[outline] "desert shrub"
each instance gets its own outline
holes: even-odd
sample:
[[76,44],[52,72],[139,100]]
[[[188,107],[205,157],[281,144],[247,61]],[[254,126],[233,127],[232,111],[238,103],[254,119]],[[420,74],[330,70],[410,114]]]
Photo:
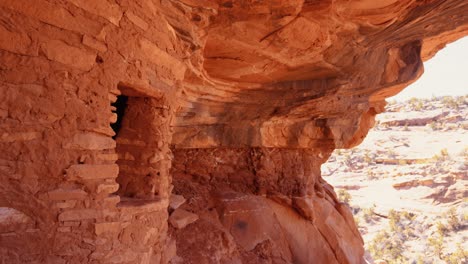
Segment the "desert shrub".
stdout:
[[363,219],[368,223],[372,221],[375,215],[375,205],[371,206],[373,207],[365,208],[362,210],[363,214]]
[[344,162],[346,166],[351,167],[352,167],[353,163],[352,158],[350,154],[346,153],[345,155],[344,153]]
[[455,99],[457,103],[459,106],[468,105],[468,103],[465,98],[467,98],[466,94],[465,96],[459,96],[455,97]]
[[393,150],[391,149],[387,151],[387,155],[391,158],[395,158],[399,155]]
[[352,197],[351,196],[351,195],[347,190],[343,189],[339,189],[337,193],[338,198],[340,201],[345,203],[349,205]]
[[468,147],[464,147],[464,149],[458,154],[461,156],[465,158],[466,159],[468,159]]
[[468,259],[468,251],[464,249],[460,243],[458,243],[457,246],[457,248],[455,252],[445,255],[442,259],[443,260],[448,264],[456,264],[467,263]]
[[398,212],[392,209],[391,209],[388,214],[389,223],[390,227],[390,230],[394,232],[399,232],[400,230],[400,225],[399,227],[400,221],[400,216]]
[[442,157],[449,158],[450,157],[448,152],[447,148],[445,148],[441,150],[440,153]]
[[445,224],[444,225],[441,221],[437,221],[436,224],[436,229],[439,236],[444,236],[448,231],[448,229]]
[[418,111],[422,110],[424,107],[424,100],[422,99],[412,97],[408,102],[410,106],[411,110]]
[[434,131],[441,130],[442,128],[442,124],[439,123],[435,121],[432,121],[429,125],[432,130]]
[[398,103],[397,102],[395,99],[391,99],[393,100],[389,100],[387,103],[387,106],[392,106]]
[[367,172],[367,177],[369,180],[373,180],[377,178],[376,174],[370,169],[368,169]]
[[361,220],[358,216],[355,215],[353,218],[354,218],[354,220],[356,227],[360,228]]
[[450,159],[450,156],[447,149],[445,148],[441,150],[439,154],[435,154],[432,158],[435,162],[443,162]]
[[404,238],[408,238],[409,237],[414,236],[413,221],[415,219],[416,215],[412,213],[410,213],[406,211],[399,212],[395,210],[391,209],[388,214],[389,224],[390,230],[395,233],[398,234]]
[[448,226],[450,230],[455,231],[459,230],[461,226],[461,223],[458,217],[457,213],[456,208],[452,207],[447,212],[447,218]]
[[384,130],[388,129],[390,126],[389,127],[388,123],[382,123],[378,125]]
[[416,214],[406,211],[402,211],[401,213],[402,217],[403,217],[411,221],[413,221],[417,216]]
[[370,243],[368,247],[369,253],[376,259],[382,259],[386,260],[388,264],[399,263],[405,263],[406,259],[403,255],[404,249],[404,243],[402,239],[398,235],[390,233],[385,230],[383,230],[378,233]]
[[425,258],[421,255],[419,255],[417,259],[416,264],[425,264],[424,259]]
[[444,250],[444,245],[443,236],[437,235],[439,236],[434,237],[430,237],[428,240],[428,244],[432,249],[435,255],[441,259],[442,259],[442,254]]
[[459,109],[459,104],[458,106],[457,100],[456,100],[451,96],[444,96],[442,99],[442,103],[445,107],[453,109]]
[[369,150],[368,152],[367,150],[363,157],[364,162],[365,162],[369,164],[372,162],[372,159],[369,154]]

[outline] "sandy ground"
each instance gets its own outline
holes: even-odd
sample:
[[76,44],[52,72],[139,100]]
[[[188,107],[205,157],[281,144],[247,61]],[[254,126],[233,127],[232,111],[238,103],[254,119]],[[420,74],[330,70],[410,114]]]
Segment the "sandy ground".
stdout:
[[[468,109],[467,96],[459,109],[442,109],[437,111],[449,111],[449,115],[435,121],[430,121],[426,126],[408,126],[384,125],[387,120],[413,119],[426,115],[436,116],[438,112],[429,108],[440,107],[440,100],[424,102],[420,116],[416,115],[407,102],[398,106],[392,105],[388,108],[398,109],[399,113],[391,112],[378,116],[379,125],[372,129],[363,143],[352,150],[336,150],[327,163],[322,166],[322,173],[325,179],[334,186],[341,197],[346,193],[350,195],[350,202],[367,247],[378,244],[374,240],[378,233],[387,230],[392,235],[399,232],[389,227],[390,220],[386,218],[391,210],[401,213],[411,212],[412,219],[400,220],[401,229],[415,234],[408,236],[404,235],[402,259],[394,257],[380,257],[389,263],[466,263],[467,259],[462,257],[450,262],[449,257],[455,258],[456,254],[468,254],[468,200],[467,196],[468,176],[468,130],[466,124]],[[430,241],[430,237],[442,237],[443,252],[438,257]],[[455,228],[450,228],[450,215],[456,215],[459,225]],[[448,230],[441,235],[438,226],[446,226]],[[366,212],[371,212],[372,217],[365,219]],[[405,116],[405,111],[412,114]]]

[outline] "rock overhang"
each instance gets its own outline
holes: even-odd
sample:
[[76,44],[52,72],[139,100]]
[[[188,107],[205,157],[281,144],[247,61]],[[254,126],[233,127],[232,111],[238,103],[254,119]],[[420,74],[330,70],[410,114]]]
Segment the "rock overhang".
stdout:
[[[179,107],[173,124],[175,129],[173,144],[176,148],[245,147],[282,147],[313,148],[316,142],[332,142],[335,147],[355,146],[366,133],[362,126],[372,123],[369,119],[383,110],[385,98],[397,93],[423,73],[422,58],[426,59],[444,45],[468,32],[466,11],[468,7],[463,1],[446,2],[442,1],[432,1],[425,3],[414,1],[286,1],[260,2],[210,1],[210,6],[203,2],[183,1],[175,5],[191,14],[190,30],[175,30],[186,33],[184,40],[196,47],[186,60],[190,65],[187,69],[178,94]],[[442,20],[447,13],[454,20],[450,23],[433,23]],[[189,25],[178,25],[184,29]]]

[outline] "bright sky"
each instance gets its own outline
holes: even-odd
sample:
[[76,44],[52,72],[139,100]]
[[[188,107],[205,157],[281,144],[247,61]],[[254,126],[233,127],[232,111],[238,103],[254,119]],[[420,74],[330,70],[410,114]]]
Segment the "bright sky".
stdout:
[[413,97],[422,98],[429,98],[433,96],[456,95],[468,95],[468,36],[461,39],[448,45],[437,53],[433,58],[423,64],[425,69],[423,76],[414,83],[406,88],[400,94],[388,99],[390,100],[394,99],[399,101],[408,99]]

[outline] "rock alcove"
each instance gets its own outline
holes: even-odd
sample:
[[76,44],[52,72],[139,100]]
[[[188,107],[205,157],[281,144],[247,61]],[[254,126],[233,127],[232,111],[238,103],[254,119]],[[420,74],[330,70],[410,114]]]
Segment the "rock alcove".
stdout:
[[[363,263],[363,242],[347,207],[338,201],[332,187],[321,178],[320,166],[335,148],[348,148],[360,143],[373,123],[374,116],[383,111],[386,97],[396,94],[423,73],[423,63],[446,44],[468,34],[468,2],[461,0],[391,1],[288,1],[164,1],[0,0],[0,161],[0,207],[18,211],[32,221],[25,227],[0,233],[0,257],[7,263]],[[127,98],[124,114],[119,99]]]

